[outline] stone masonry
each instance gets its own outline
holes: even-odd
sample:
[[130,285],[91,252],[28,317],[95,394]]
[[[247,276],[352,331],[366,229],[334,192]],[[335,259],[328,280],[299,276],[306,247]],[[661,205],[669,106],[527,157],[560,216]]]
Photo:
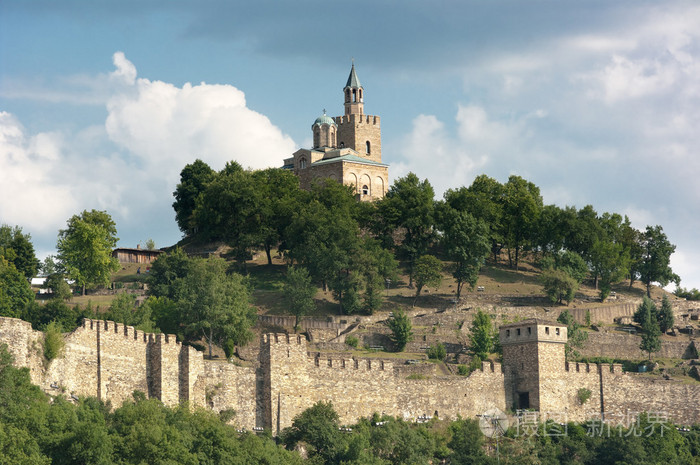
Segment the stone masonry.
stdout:
[[[0,318],[0,344],[7,344],[18,366],[28,367],[33,382],[52,395],[94,396],[118,406],[132,398],[133,391],[139,391],[168,405],[184,402],[218,411],[235,410],[234,424],[242,428],[265,427],[275,434],[292,424],[293,418],[318,401],[332,401],[342,423],[350,424],[375,412],[413,420],[421,416],[445,418],[474,417],[494,408],[502,410],[525,408],[562,415],[569,421],[581,421],[603,415],[614,420],[641,411],[662,412],[676,422],[687,424],[700,422],[700,410],[694,402],[700,395],[700,385],[653,379],[643,374],[622,373],[621,366],[565,363],[566,326],[533,318],[501,327],[500,336],[503,347],[503,364],[484,362],[481,369],[468,376],[442,375],[436,369],[426,376],[406,376],[409,372],[400,361],[389,359],[365,359],[337,352],[327,356],[311,350],[304,335],[264,334],[261,338],[258,364],[243,366],[221,360],[204,360],[202,352],[178,343],[173,335],[149,334],[110,321],[86,320],[83,325],[65,336],[65,350],[62,356],[45,365],[42,355],[43,333],[32,330],[30,323],[10,318]],[[576,394],[581,387],[591,391],[591,398],[583,406]]]

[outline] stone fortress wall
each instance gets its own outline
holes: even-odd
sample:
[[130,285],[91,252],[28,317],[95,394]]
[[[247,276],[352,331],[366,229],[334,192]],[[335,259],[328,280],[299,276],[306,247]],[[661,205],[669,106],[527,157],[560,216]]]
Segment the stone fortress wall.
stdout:
[[[342,423],[349,424],[376,412],[412,420],[425,415],[443,418],[474,417],[494,408],[505,410],[518,408],[524,391],[539,411],[564,413],[568,420],[582,421],[604,413],[610,418],[631,412],[648,411],[666,412],[671,420],[688,424],[700,422],[700,409],[695,402],[700,394],[700,385],[652,379],[648,375],[623,373],[619,365],[613,366],[563,362],[563,341],[549,341],[544,338],[504,346],[504,364],[484,362],[481,369],[466,377],[440,374],[435,370],[429,377],[409,376],[403,362],[389,359],[359,359],[343,353],[323,354],[310,352],[304,335],[264,334],[261,338],[258,364],[241,366],[225,361],[203,359],[203,353],[179,343],[170,335],[145,333],[114,322],[87,319],[83,325],[65,337],[65,354],[46,365],[42,358],[43,333],[31,329],[30,323],[10,318],[0,318],[0,342],[8,345],[17,365],[29,368],[32,381],[52,395],[95,396],[116,406],[132,398],[133,391],[140,391],[169,405],[185,402],[219,411],[235,410],[234,424],[242,428],[266,427],[276,433],[291,424],[294,417],[318,401],[332,401]],[[538,336],[547,324],[553,328],[561,326],[532,319],[508,325],[511,330],[532,328]],[[576,393],[583,386],[591,391],[591,398],[582,406]]]

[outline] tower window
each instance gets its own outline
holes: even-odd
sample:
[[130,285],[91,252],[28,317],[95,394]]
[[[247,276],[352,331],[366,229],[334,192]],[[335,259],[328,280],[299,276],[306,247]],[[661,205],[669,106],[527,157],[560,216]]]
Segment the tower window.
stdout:
[[519,327],[517,330],[517,336],[520,336],[521,335],[521,331]]
[[506,330],[506,337],[510,337],[510,330]]
[[342,140],[339,145],[340,148],[344,148],[345,146],[344,142]]
[[362,190],[362,195],[369,195],[369,189],[367,185],[363,185]]
[[545,327],[545,332],[548,336],[549,334],[549,327]]
[[369,154],[371,153],[371,148],[370,141],[366,141],[366,153]]
[[532,331],[531,332],[531,327],[528,327],[528,335],[530,335]]
[[560,335],[560,330],[561,329],[557,328],[555,330],[557,336]]
[[299,163],[299,168],[301,169],[305,169],[306,167],[307,162],[305,158],[300,158]]

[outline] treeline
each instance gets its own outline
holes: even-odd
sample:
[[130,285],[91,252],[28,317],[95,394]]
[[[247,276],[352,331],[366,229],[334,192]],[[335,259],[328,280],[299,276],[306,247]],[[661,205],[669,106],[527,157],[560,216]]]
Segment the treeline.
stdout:
[[391,465],[440,463],[449,464],[561,464],[643,464],[666,463],[670,465],[696,463],[700,457],[700,428],[696,426],[679,431],[672,423],[644,415],[627,428],[606,427],[602,424],[579,424],[529,423],[526,428],[508,428],[498,440],[484,438],[477,420],[467,419],[449,422],[425,418],[416,423],[377,414],[351,425],[342,425],[331,404],[320,402],[294,418],[293,424],[274,439],[266,431],[259,435],[239,430],[225,423],[235,418],[235,412],[223,411],[219,414],[185,405],[170,408],[135,391],[132,399],[116,409],[94,398],[83,398],[70,402],[60,395],[51,398],[31,383],[28,368],[16,369],[5,346],[0,347],[0,463],[23,465],[62,464],[109,465],[146,464],[155,465],[178,464],[300,464]]
[[[637,280],[643,281],[649,295],[652,283],[664,285],[681,280],[670,268],[670,256],[675,250],[660,226],[648,226],[642,232],[633,228],[628,218],[617,213],[598,213],[590,204],[582,208],[544,205],[540,189],[534,184],[514,174],[503,184],[485,175],[478,176],[470,186],[447,190],[442,200],[436,200],[432,186],[412,173],[395,181],[383,199],[375,202],[355,202],[351,189],[330,181],[319,181],[309,192],[300,190],[297,177],[283,169],[245,170],[233,161],[218,173],[199,159],[182,170],[173,205],[178,225],[185,235],[200,241],[220,240],[231,246],[242,267],[255,249],[265,249],[269,264],[275,247],[295,264],[305,266],[314,280],[331,288],[346,311],[372,311],[372,305],[360,304],[359,295],[370,299],[385,279],[391,279],[395,259],[404,263],[412,288],[417,261],[431,252],[450,263],[459,296],[464,285],[474,286],[481,266],[488,255],[497,263],[505,252],[509,266],[518,269],[524,253],[530,254],[540,262],[545,273],[543,283],[553,301],[570,301],[582,279],[590,279],[603,300],[609,295],[613,283],[628,279],[631,285]],[[391,252],[376,263],[367,264],[367,256],[375,256],[383,250]]]

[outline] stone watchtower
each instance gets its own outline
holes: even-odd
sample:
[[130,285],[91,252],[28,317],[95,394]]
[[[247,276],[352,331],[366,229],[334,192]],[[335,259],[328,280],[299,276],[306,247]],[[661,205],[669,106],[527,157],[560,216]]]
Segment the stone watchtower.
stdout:
[[565,345],[567,341],[567,326],[559,323],[535,319],[529,319],[500,327],[500,341],[503,348],[503,364],[506,387],[506,399],[507,405],[520,409],[532,408],[538,410],[556,403],[546,397],[549,391],[546,387],[547,383],[554,380],[565,368]]

